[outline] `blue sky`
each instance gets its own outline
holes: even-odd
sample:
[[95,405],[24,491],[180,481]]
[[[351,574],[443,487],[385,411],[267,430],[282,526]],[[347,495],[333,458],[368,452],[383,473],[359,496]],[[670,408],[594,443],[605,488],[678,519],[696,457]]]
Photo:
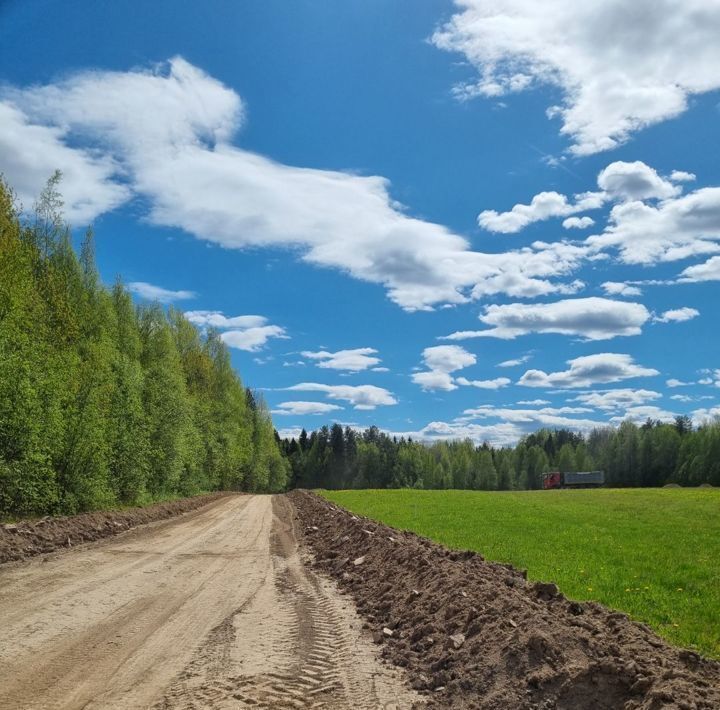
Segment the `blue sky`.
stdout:
[[120,273],[139,300],[156,298],[184,309],[199,327],[219,327],[246,384],[263,390],[281,433],[337,421],[430,438],[465,436],[504,445],[543,425],[586,429],[602,423],[690,414],[697,422],[720,413],[717,319],[720,264],[719,70],[720,1],[576,3],[554,0],[544,10],[529,0],[291,2],[115,3],[26,0],[0,6],[0,168],[28,207],[53,169],[63,169],[67,216],[78,229],[95,224],[100,272],[108,284]]

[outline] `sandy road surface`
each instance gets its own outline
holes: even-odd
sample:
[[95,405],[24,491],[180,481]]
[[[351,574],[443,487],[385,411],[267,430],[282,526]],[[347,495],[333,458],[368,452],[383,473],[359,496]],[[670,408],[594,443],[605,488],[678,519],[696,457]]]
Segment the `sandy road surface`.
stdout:
[[241,496],[225,498],[180,518],[138,528],[116,538],[52,556],[0,567],[0,708],[10,710],[25,708],[309,708],[408,708],[414,699],[396,675],[376,660],[375,649],[360,632],[360,623],[348,601],[307,569],[300,560],[288,502],[283,496]]

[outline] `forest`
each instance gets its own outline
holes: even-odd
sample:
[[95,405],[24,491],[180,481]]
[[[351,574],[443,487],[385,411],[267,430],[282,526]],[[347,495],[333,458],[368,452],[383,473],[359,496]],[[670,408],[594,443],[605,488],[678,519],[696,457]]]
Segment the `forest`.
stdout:
[[21,215],[10,186],[0,181],[0,518],[73,512],[135,504],[217,490],[276,491],[285,489],[290,465],[279,449],[270,414],[262,399],[245,388],[232,367],[227,347],[215,331],[199,332],[179,311],[155,305],[136,306],[120,280],[110,289],[102,285],[95,262],[92,232],[88,230],[78,254],[74,249],[70,227],[63,221],[58,172],[51,178],[30,216]]
[[373,426],[361,433],[338,424],[323,427],[309,435],[303,430],[298,439],[283,439],[282,447],[292,466],[290,485],[307,488],[396,488],[508,490],[538,489],[542,487],[542,473],[552,470],[568,471],[604,470],[608,486],[629,487],[661,486],[672,482],[686,487],[708,484],[720,487],[720,422],[714,421],[695,428],[688,417],[680,416],[672,423],[649,420],[639,427],[628,419],[616,427],[609,426],[592,430],[587,436],[565,429],[556,430],[542,429],[525,437],[514,447],[495,448],[485,444],[477,446],[471,441],[442,441],[430,444],[389,436]]

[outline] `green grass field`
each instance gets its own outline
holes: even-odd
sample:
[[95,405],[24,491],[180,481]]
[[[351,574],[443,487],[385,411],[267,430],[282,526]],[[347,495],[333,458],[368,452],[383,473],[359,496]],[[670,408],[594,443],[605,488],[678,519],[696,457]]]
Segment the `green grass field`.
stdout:
[[630,614],[633,619],[645,622],[673,643],[696,649],[706,655],[720,659],[720,489],[603,489],[599,490],[513,492],[439,491],[394,490],[321,491],[327,498],[355,512],[428,537],[453,548],[474,549],[493,561],[506,562],[528,570],[529,579],[555,581],[567,597],[579,600],[595,600]]

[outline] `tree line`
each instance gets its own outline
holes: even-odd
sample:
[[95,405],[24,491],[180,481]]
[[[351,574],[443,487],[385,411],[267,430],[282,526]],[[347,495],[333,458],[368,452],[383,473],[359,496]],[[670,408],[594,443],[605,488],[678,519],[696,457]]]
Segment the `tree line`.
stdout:
[[720,422],[714,421],[695,428],[688,417],[683,416],[670,423],[650,420],[640,426],[628,420],[615,427],[598,428],[585,435],[565,429],[542,429],[521,439],[516,446],[495,448],[487,444],[477,446],[470,440],[444,441],[428,444],[401,437],[392,437],[373,426],[360,433],[338,424],[323,427],[309,435],[303,429],[299,437],[282,440],[282,448],[291,465],[290,486],[310,488],[392,488],[409,487],[429,489],[450,488],[492,490],[538,489],[542,487],[543,473],[556,470],[567,472],[603,469],[609,486],[660,486],[670,483],[693,486],[707,483],[720,487]]
[[232,367],[228,350],[216,332],[201,333],[179,311],[154,305],[136,306],[120,280],[110,289],[102,285],[95,263],[92,232],[87,233],[79,253],[74,250],[69,226],[63,221],[58,172],[47,184],[31,217],[22,217],[10,187],[0,180],[0,517],[68,513],[131,504],[215,490],[279,491],[286,487],[290,465],[280,451],[268,409],[262,400],[245,387]]

